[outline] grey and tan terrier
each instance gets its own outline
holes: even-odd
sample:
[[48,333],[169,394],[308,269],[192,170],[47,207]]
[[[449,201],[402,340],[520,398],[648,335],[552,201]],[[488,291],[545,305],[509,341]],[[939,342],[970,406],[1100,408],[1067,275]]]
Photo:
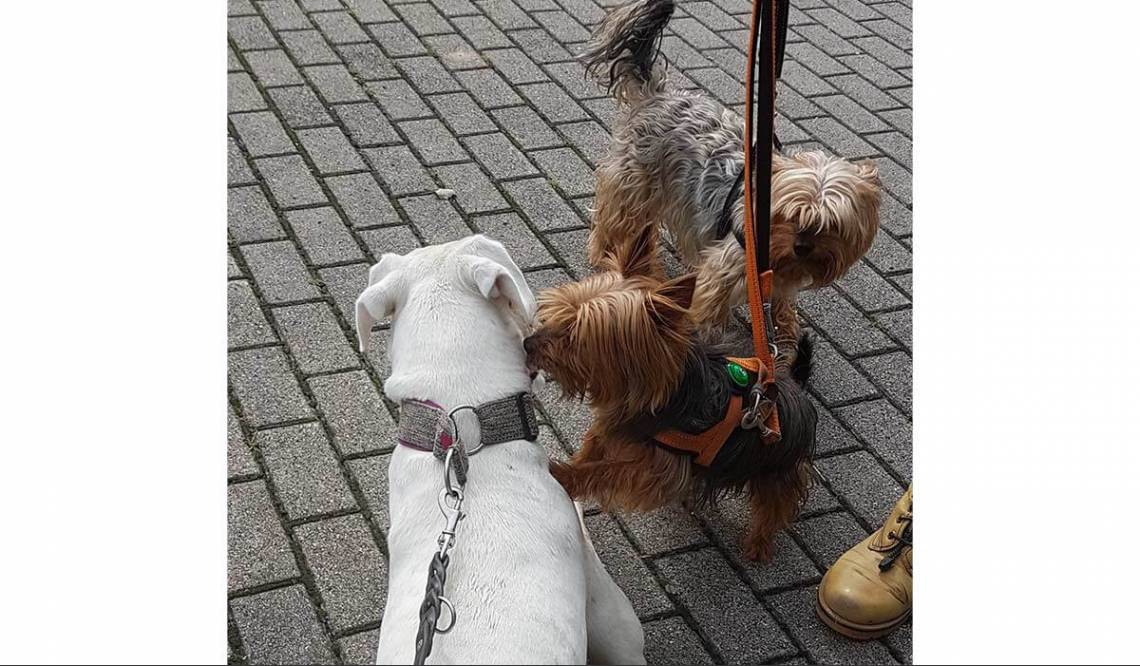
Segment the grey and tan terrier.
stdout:
[[[610,13],[596,30],[583,57],[588,72],[620,102],[609,152],[597,167],[596,210],[588,245],[588,260],[597,267],[605,253],[623,239],[634,238],[645,225],[660,223],[667,229],[683,261],[699,271],[692,306],[695,321],[702,327],[721,326],[728,321],[732,308],[746,301],[744,250],[740,241],[744,221],[742,189],[735,183],[743,167],[743,118],[707,95],[669,87],[664,67],[655,62],[662,31],[673,13],[674,0],[638,0]],[[840,277],[868,251],[879,226],[880,181],[877,168],[871,160],[856,163],[810,150],[791,155],[773,154],[770,257],[774,278],[772,309],[779,349],[778,367],[789,368],[794,359],[800,332],[795,305],[798,291],[828,285]],[[718,223],[727,210],[734,233],[717,238]]]

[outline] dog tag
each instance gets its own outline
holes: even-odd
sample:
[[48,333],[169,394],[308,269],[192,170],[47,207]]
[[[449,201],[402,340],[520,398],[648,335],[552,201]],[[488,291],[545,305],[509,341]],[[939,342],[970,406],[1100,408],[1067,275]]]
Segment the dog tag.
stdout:
[[749,380],[748,372],[739,364],[732,362],[726,363],[726,368],[730,377],[734,384],[741,388],[747,387]]

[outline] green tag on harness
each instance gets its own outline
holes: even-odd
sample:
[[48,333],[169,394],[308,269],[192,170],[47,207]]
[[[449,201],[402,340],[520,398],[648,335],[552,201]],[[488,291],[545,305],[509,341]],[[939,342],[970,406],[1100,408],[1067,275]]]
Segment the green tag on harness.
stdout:
[[738,387],[743,388],[747,386],[749,381],[749,376],[747,371],[739,364],[732,362],[726,363],[726,368],[731,379]]

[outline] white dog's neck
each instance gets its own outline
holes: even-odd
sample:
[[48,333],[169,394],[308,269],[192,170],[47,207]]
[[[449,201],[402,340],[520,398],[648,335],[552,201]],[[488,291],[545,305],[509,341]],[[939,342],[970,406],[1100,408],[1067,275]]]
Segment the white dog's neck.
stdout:
[[460,326],[440,322],[436,325],[421,313],[406,312],[393,324],[391,344],[392,372],[384,385],[385,393],[393,400],[414,399],[431,400],[449,410],[462,405],[477,405],[531,389],[520,331],[495,313],[493,304],[471,297],[460,304],[469,316],[456,317],[452,322],[463,322]]

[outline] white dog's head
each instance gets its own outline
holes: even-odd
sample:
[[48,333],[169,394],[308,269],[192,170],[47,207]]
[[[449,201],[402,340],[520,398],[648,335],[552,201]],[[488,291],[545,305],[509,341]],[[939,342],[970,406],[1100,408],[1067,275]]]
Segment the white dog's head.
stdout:
[[411,371],[423,375],[432,366],[460,364],[467,367],[482,361],[501,367],[503,363],[525,362],[521,341],[528,332],[536,310],[535,298],[520,270],[501,243],[480,234],[451,242],[417,249],[405,255],[386,254],[370,269],[368,286],[356,301],[356,328],[361,352],[370,348],[370,331],[377,321],[392,317],[390,356],[393,366],[393,376]]

